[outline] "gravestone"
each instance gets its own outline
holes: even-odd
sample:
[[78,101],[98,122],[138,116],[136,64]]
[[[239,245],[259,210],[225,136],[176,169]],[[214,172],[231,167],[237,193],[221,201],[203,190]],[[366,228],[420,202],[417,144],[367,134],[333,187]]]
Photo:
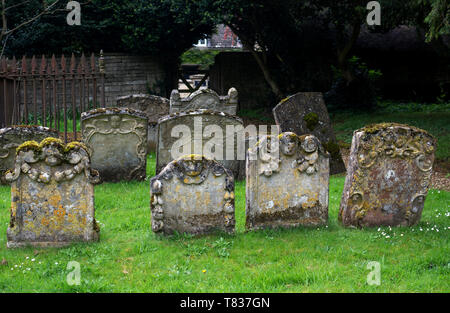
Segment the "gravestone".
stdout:
[[58,137],[58,132],[49,128],[40,126],[12,126],[0,129],[0,181],[2,184],[6,184],[4,174],[8,169],[12,169],[14,167],[14,163],[16,152],[16,148],[26,141],[34,140],[39,142],[47,137]]
[[83,142],[88,146],[91,157],[91,164],[93,168],[99,171],[102,180],[115,182],[123,180],[127,181],[134,180],[144,180],[146,175],[147,133],[148,124],[146,115],[143,112],[127,108],[101,108],[82,113],[81,120],[81,125]]
[[[215,159],[233,172],[236,178],[239,170],[239,162],[237,154],[237,145],[239,138],[239,133],[227,133],[227,128],[243,127],[243,122],[239,117],[226,114],[227,113],[207,110],[197,110],[184,112],[174,113],[161,118],[158,123],[158,145],[156,157],[156,173],[158,173],[169,163],[176,158],[185,154],[203,154],[209,158],[215,157],[207,153],[207,147],[212,140],[217,140],[222,147],[222,153]],[[233,145],[229,144],[232,150],[232,157],[227,160],[226,149],[227,151],[227,140],[233,140]],[[208,134],[206,130],[214,128],[221,133],[222,139],[220,140],[219,134],[214,133]],[[191,147],[187,153],[183,153],[184,150],[182,146]],[[174,153],[178,153],[178,156],[173,156]],[[198,148],[196,150],[196,143]]]
[[298,135],[311,134],[317,137],[325,148],[330,154],[330,173],[333,174],[345,172],[345,165],[341,156],[339,146],[332,128],[328,112],[323,99],[322,93],[318,92],[302,92],[291,96],[281,101],[273,110],[274,117],[277,125],[279,125],[281,132],[293,132]]
[[99,229],[95,220],[94,197],[94,189],[93,185],[99,182],[98,172],[90,168],[89,155],[85,146],[77,141],[64,145],[61,140],[48,137],[39,144],[34,141],[27,141],[18,147],[14,168],[6,173],[6,180],[11,183],[11,217],[7,233],[7,246],[11,248],[30,245],[35,246],[60,246],[75,242],[97,241],[99,237]]
[[176,233],[204,234],[219,230],[231,233],[234,232],[235,219],[234,200],[234,180],[231,172],[218,162],[206,158],[200,155],[189,155],[177,159],[168,164],[159,174],[151,179],[151,202],[152,230],[156,233],[170,234]]
[[284,132],[277,137],[267,136],[256,144],[257,145],[248,150],[246,192],[246,229],[254,229],[280,227],[315,226],[327,224],[328,215],[329,163],[329,154],[325,151],[317,138],[311,135],[298,136],[291,132]]
[[157,133],[157,123],[158,119],[164,116],[169,114],[170,103],[169,99],[153,95],[141,94],[136,94],[132,95],[124,96],[116,99],[117,107],[124,107],[132,109],[141,111],[145,113],[148,119],[148,128],[147,151],[156,151]]
[[435,139],[425,131],[411,126],[391,123],[384,123],[367,126],[354,132],[348,166],[348,170],[340,206],[339,219],[345,226],[363,227],[380,226],[410,226],[419,222],[430,183],[432,174],[432,166],[434,161]]
[[224,112],[231,115],[236,115],[238,103],[238,91],[234,88],[230,88],[227,96],[220,96],[214,91],[210,89],[201,89],[196,91],[186,98],[181,98],[178,90],[173,90],[170,99],[170,113],[173,113],[185,111],[190,111],[199,109],[203,109],[220,112]]

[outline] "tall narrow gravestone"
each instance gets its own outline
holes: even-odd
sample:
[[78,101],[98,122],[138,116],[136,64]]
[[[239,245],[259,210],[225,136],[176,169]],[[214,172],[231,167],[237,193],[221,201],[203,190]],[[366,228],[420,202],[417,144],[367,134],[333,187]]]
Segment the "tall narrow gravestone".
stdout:
[[171,234],[175,232],[195,234],[203,234],[218,230],[228,232],[233,232],[235,223],[234,198],[234,180],[230,171],[216,161],[208,159],[200,155],[188,155],[171,162],[156,176],[151,179],[151,202],[152,230],[157,233]]
[[348,166],[348,170],[340,207],[339,220],[346,226],[366,227],[387,225],[392,226],[410,226],[416,224],[420,219],[431,180],[436,141],[432,136],[423,130],[405,125],[390,123],[370,125],[354,132]]
[[345,172],[346,169],[341,156],[339,146],[332,128],[328,112],[323,99],[322,93],[318,92],[302,92],[291,96],[281,101],[273,110],[274,117],[276,122],[280,127],[280,132],[293,132],[298,135],[311,134],[315,136],[319,139],[323,146],[330,154],[330,173],[333,174]]
[[181,98],[178,90],[173,90],[170,99],[170,113],[172,113],[202,109],[220,112],[224,112],[231,115],[236,115],[238,103],[238,91],[234,88],[230,88],[227,96],[220,96],[214,91],[210,89],[201,89],[193,93],[186,98]]
[[270,227],[281,227],[314,226],[326,224],[328,217],[329,165],[329,154],[325,152],[318,139],[311,135],[298,136],[291,132],[284,132],[277,137],[267,136],[254,147],[248,150],[247,164],[246,205],[246,229],[256,229]]
[[124,96],[116,99],[117,103],[117,107],[124,107],[132,109],[141,111],[145,113],[148,119],[148,128],[147,151],[156,151],[157,133],[157,123],[158,119],[168,114],[170,105],[169,103],[169,99],[153,95],[141,94],[134,94],[132,95]]
[[13,168],[17,147],[24,143],[24,142],[34,140],[39,142],[47,137],[58,137],[58,132],[42,126],[12,126],[10,127],[0,129],[0,180],[2,184],[6,183],[4,176],[6,171]]
[[73,242],[97,241],[99,237],[99,229],[95,220],[94,197],[94,184],[99,182],[98,173],[90,168],[89,155],[85,146],[77,141],[64,145],[59,139],[51,138],[46,138],[39,144],[34,141],[28,141],[18,147],[14,170],[6,172],[6,178],[11,184],[11,218],[7,233],[7,247],[17,247],[29,245],[36,246],[61,246]]
[[91,164],[94,169],[98,170],[103,181],[140,180],[144,180],[146,175],[147,133],[147,117],[143,112],[127,108],[101,108],[82,113],[81,120],[81,125],[83,142],[88,146],[91,157]]
[[[221,112],[206,110],[191,111],[176,113],[161,118],[158,123],[158,145],[156,159],[156,173],[158,173],[170,162],[180,156],[190,154],[201,154],[210,158],[214,158],[219,162],[232,171],[234,175],[237,175],[239,170],[239,162],[237,152],[238,141],[241,134],[238,130],[243,127],[243,123],[240,118]],[[241,159],[245,159],[245,153]],[[230,153],[227,156],[227,149]]]

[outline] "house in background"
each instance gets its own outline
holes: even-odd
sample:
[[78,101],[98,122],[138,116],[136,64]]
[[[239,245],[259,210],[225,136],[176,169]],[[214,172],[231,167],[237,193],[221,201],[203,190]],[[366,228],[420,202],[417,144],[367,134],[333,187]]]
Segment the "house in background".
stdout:
[[242,44],[237,36],[232,31],[228,26],[221,24],[217,26],[217,31],[210,38],[200,39],[194,46],[198,48],[221,49],[242,49]]

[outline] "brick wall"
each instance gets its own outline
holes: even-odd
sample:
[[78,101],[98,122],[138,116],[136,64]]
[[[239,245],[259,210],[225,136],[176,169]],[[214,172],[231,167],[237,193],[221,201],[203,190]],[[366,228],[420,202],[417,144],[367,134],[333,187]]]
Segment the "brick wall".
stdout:
[[158,86],[165,76],[164,70],[156,58],[149,56],[134,56],[118,53],[105,53],[105,68],[106,72],[105,83],[105,101],[107,105],[115,105],[117,97],[124,96],[131,94],[146,93],[150,90],[152,94],[158,94],[160,91]]

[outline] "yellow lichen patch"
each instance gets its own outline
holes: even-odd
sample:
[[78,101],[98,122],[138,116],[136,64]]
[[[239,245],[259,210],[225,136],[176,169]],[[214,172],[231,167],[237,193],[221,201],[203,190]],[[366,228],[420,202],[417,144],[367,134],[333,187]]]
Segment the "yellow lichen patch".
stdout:
[[21,151],[27,151],[29,150],[40,151],[41,147],[36,141],[27,141],[23,143],[18,147],[17,146],[16,153],[18,153]]
[[41,149],[42,148],[46,146],[50,146],[51,145],[56,146],[61,149],[64,150],[64,144],[62,140],[58,138],[48,137],[44,139],[43,139],[39,145]]
[[54,207],[58,207],[62,199],[60,194],[58,193],[57,193],[53,194],[53,195],[49,197],[48,201],[50,205]]
[[88,151],[88,149],[86,145],[80,142],[74,141],[67,144],[64,149],[67,153],[68,152],[74,149],[78,149],[81,148],[85,150],[86,151]]

